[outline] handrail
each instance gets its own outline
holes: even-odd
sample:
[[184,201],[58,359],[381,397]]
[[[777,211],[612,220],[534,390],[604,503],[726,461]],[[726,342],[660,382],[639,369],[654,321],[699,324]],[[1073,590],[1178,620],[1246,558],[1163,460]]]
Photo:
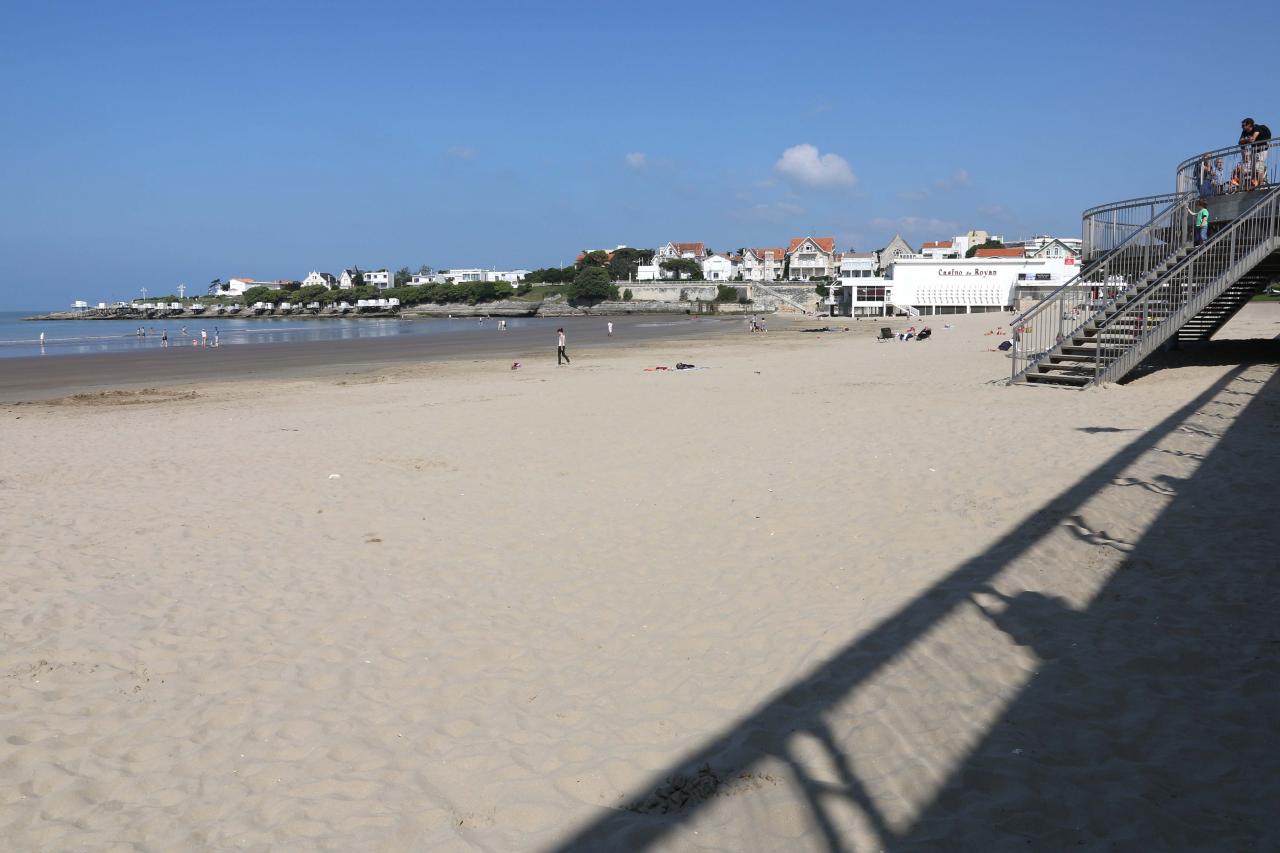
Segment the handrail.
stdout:
[[[1185,203],[1191,199],[1189,194],[1184,197],[1177,194],[1171,194],[1163,196],[1153,196],[1131,201],[1147,202],[1151,200],[1166,199],[1171,202],[1126,239],[1100,257],[1085,264],[1077,275],[1069,279],[1055,290],[1045,295],[1042,299],[1021,315],[1017,316],[1010,322],[1014,327],[1045,309],[1045,304],[1067,290],[1076,286],[1080,278],[1091,275],[1096,269],[1097,265],[1109,261],[1120,252],[1130,248],[1129,243],[1137,239],[1141,233],[1155,223],[1158,218],[1169,211],[1178,203]],[[1127,204],[1126,202],[1117,202],[1117,206]]]
[[1102,204],[1085,210],[1082,214],[1082,219],[1090,217],[1098,213],[1116,209],[1143,206],[1170,200],[1180,193],[1167,193],[1155,195],[1128,199]]
[[1114,299],[1137,287],[1163,264],[1167,263],[1174,252],[1190,243],[1191,233],[1190,220],[1182,206],[1190,200],[1192,193],[1179,196],[1143,226],[1101,257],[1088,264],[1075,276],[1011,322],[1013,329],[1013,344],[1010,382],[1014,382],[1038,363],[1059,343],[1075,334]]
[[1266,256],[1280,247],[1280,186],[1270,190],[1229,225],[1166,272],[1140,289],[1122,308],[1099,322],[1094,367],[1095,382],[1102,382],[1123,376],[1189,319],[1194,316]]
[[1280,182],[1280,140],[1273,139],[1265,143],[1260,142],[1244,146],[1238,144],[1207,152],[1183,161],[1178,165],[1176,173],[1176,188],[1178,192],[1194,191],[1204,197],[1247,191]]
[[1124,200],[1097,206],[1082,213],[1082,258],[1087,262],[1116,248],[1130,236],[1140,230],[1166,206],[1177,200],[1182,193],[1171,193]]

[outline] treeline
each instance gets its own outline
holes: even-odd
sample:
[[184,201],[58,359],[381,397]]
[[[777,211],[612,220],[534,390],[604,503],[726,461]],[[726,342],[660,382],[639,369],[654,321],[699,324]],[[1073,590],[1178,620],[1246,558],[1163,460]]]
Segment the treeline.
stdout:
[[257,287],[247,290],[243,297],[244,305],[250,306],[257,302],[272,302],[286,301],[303,304],[316,303],[325,306],[343,302],[354,303],[359,300],[385,298],[399,299],[402,307],[426,303],[445,304],[457,303],[474,304],[495,301],[529,293],[532,287],[526,282],[513,289],[508,282],[463,282],[454,283],[429,284],[418,286],[405,285],[380,291],[373,287],[363,286],[345,290],[333,289],[317,285],[294,289],[274,290],[264,287]]

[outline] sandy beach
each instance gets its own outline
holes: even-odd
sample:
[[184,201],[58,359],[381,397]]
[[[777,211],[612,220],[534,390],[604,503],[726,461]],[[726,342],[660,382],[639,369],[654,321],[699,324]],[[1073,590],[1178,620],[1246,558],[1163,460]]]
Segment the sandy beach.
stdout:
[[[1280,644],[1276,448],[1280,435],[1280,305],[1252,303],[1201,351],[1176,353],[1128,384],[1084,392],[1003,385],[1010,365],[988,334],[1007,314],[926,318],[935,334],[924,343],[875,342],[879,321],[817,320],[852,332],[739,334],[609,345],[571,338],[572,366],[557,367],[549,346],[515,372],[505,355],[434,361],[349,349],[357,368],[253,374],[231,383],[202,374],[6,378],[0,496],[0,836],[11,850],[731,850],[735,851],[1280,849]],[[704,369],[654,372],[682,360]]]

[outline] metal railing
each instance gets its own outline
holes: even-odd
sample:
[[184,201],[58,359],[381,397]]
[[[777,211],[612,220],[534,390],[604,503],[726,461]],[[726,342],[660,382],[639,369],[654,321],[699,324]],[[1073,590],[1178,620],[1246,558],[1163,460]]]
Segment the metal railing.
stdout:
[[1011,382],[1015,381],[1046,357],[1060,343],[1068,339],[1119,299],[1139,290],[1154,280],[1175,261],[1178,251],[1191,245],[1192,221],[1185,208],[1194,194],[1175,195],[1172,201],[1112,249],[1083,268],[1080,273],[1011,322],[1013,329]]
[[1280,250],[1280,189],[1273,188],[1232,223],[1161,276],[1141,289],[1121,309],[1099,321],[1094,371],[1094,382],[1112,381],[1123,376],[1156,348],[1269,255]]
[[1261,189],[1280,183],[1280,139],[1266,142],[1231,146],[1204,153],[1180,163],[1177,171],[1176,186],[1180,193],[1194,192],[1202,198]]
[[1115,249],[1147,225],[1165,208],[1179,198],[1183,193],[1172,193],[1118,201],[1088,209],[1082,215],[1082,258],[1087,263]]

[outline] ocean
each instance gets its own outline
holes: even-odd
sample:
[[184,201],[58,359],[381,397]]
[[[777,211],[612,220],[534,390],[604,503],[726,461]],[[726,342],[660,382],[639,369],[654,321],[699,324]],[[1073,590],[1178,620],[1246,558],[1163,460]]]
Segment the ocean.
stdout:
[[[204,318],[164,321],[90,320],[27,321],[22,318],[46,312],[11,312],[0,312],[0,359],[27,356],[63,356],[142,351],[161,347],[161,333],[168,331],[170,346],[191,346],[204,328],[211,344],[216,329],[222,345],[269,344],[395,337],[405,335],[466,335],[495,330],[498,320],[489,318],[482,323],[476,318],[437,319],[300,319],[288,318],[256,319]],[[553,329],[565,321],[554,318],[507,318],[510,330],[546,327]],[[43,346],[40,341],[41,332],[45,335]],[[146,333],[139,337],[139,327]]]

